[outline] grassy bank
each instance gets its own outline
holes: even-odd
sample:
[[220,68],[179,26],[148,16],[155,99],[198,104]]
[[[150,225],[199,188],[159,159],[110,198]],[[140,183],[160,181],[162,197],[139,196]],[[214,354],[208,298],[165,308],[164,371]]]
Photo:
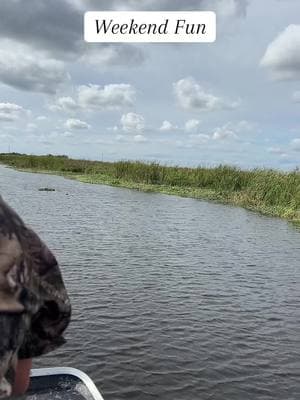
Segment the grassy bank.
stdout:
[[286,173],[272,170],[255,169],[250,171],[246,171],[227,166],[220,166],[216,168],[205,168],[201,167],[195,168],[169,167],[153,163],[122,161],[112,163],[70,159],[65,156],[34,156],[15,154],[0,154],[0,162],[4,164],[18,169],[39,172],[53,173],[84,182],[104,184],[124,187],[146,191],[151,191],[188,197],[212,200],[240,206],[269,215],[281,217],[298,222],[300,221],[300,171]]

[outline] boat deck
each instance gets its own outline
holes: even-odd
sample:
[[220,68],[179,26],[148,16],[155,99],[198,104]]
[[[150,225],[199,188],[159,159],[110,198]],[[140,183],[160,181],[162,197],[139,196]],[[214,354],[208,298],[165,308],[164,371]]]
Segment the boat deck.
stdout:
[[33,369],[31,372],[31,380],[29,389],[26,394],[25,399],[28,400],[61,400],[59,399],[68,400],[104,400],[93,382],[86,374],[79,370],[74,368],[43,368],[41,369]]

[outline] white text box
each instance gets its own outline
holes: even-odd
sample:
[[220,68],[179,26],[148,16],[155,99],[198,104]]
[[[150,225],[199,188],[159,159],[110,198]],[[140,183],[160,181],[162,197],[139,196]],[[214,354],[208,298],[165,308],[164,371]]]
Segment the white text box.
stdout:
[[216,38],[216,13],[209,11],[164,12],[158,11],[137,12],[125,11],[96,11],[98,12],[90,11],[85,13],[84,18],[84,39],[88,42],[108,42],[112,43],[129,42],[145,42],[158,43],[165,42],[169,43],[214,42]]

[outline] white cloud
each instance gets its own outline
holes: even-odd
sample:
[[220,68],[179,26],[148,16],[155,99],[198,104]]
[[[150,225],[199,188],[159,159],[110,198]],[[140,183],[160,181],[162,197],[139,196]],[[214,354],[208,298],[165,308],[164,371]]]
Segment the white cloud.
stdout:
[[135,135],[133,139],[135,143],[136,142],[140,143],[147,142],[147,140],[145,136],[138,134],[140,135]]
[[124,1],[116,0],[112,0],[109,2],[102,0],[76,0],[83,10],[87,8],[86,3],[88,3],[90,9],[95,8],[99,9],[128,10],[141,10],[156,11],[161,10],[165,11],[192,10],[190,11],[199,10],[209,10],[216,11],[222,18],[227,17],[240,17],[245,15],[248,4],[248,0],[184,0],[186,1],[178,0],[122,0]]
[[279,147],[269,147],[267,150],[268,152],[272,154],[283,155],[285,154],[285,151]]
[[37,129],[37,125],[34,123],[28,123],[26,126],[26,130],[28,131],[32,131]]
[[295,91],[293,94],[293,101],[296,103],[300,103],[300,91]]
[[103,87],[96,85],[82,85],[77,88],[77,99],[67,96],[60,97],[52,104],[48,107],[52,111],[63,111],[71,114],[79,110],[83,111],[114,110],[132,106],[134,104],[136,92],[134,88],[129,84],[108,84]]
[[72,132],[68,131],[64,131],[62,134],[63,137],[73,137],[74,135]]
[[185,127],[185,131],[188,132],[192,132],[196,131],[200,124],[200,121],[196,119],[191,119],[187,121],[186,120]]
[[189,134],[190,144],[202,144],[208,142],[210,138],[210,136],[205,134],[191,134],[190,136]]
[[20,106],[16,104],[12,103],[0,103],[0,121],[4,121],[11,122],[15,121],[18,119],[19,119],[21,112],[22,112],[26,111]]
[[105,128],[109,131],[117,132],[119,129],[120,128],[116,125],[112,126]]
[[27,138],[27,139],[36,143],[40,143],[48,145],[53,144],[55,144],[58,140],[66,138],[74,137],[73,133],[68,131],[60,132],[55,130],[45,134],[46,133],[39,134],[33,133],[25,137]]
[[212,135],[212,139],[217,140],[237,139],[238,137],[239,136],[248,133],[252,133],[254,130],[254,124],[244,120],[236,122],[229,122],[220,127],[217,127],[214,131]]
[[292,149],[296,151],[300,151],[300,138],[296,138],[292,140],[290,144]]
[[237,133],[249,133],[253,132],[256,126],[255,125],[255,124],[245,120],[242,120],[236,123],[235,124],[231,123],[230,124]]
[[24,91],[39,92],[50,94],[54,94],[57,90],[59,86],[69,80],[69,75],[66,73],[63,62],[53,59],[46,58],[39,53],[34,53],[26,46],[21,46],[14,42],[1,42],[0,57],[0,81],[5,84]]
[[175,95],[180,106],[184,109],[192,111],[211,111],[223,109],[232,109],[238,107],[238,102],[230,102],[223,99],[212,94],[206,92],[195,79],[191,77],[187,77],[178,81],[173,84]]
[[145,127],[145,121],[143,116],[142,115],[131,112],[130,113],[124,114],[122,115],[121,120],[121,125],[123,130],[130,132],[136,132],[143,131]]
[[162,124],[159,129],[161,131],[169,131],[178,129],[178,127],[173,125],[170,121],[166,120],[165,119],[162,123]]
[[48,119],[46,116],[40,115],[41,116],[37,116],[36,119],[38,121],[44,121]]
[[283,153],[280,154],[280,158],[284,160],[291,160],[291,156],[288,154],[283,152]]
[[300,25],[289,25],[286,29],[277,36],[269,45],[260,63],[261,65],[269,70],[272,78],[278,80],[296,80],[300,79]]
[[50,109],[53,111],[59,111],[72,112],[76,111],[79,107],[78,106],[73,98],[69,96],[64,96],[66,97],[61,97],[57,99],[56,103],[54,105],[50,106]]
[[102,87],[95,85],[88,85],[90,86],[83,85],[78,88],[78,103],[82,108],[87,109],[109,110],[118,109],[125,107],[131,107],[134,103],[136,94],[135,90],[131,84],[109,84]]
[[79,60],[84,63],[96,68],[102,67],[115,66],[120,66],[125,65],[129,67],[131,66],[134,67],[143,63],[145,57],[143,51],[139,48],[135,46],[122,43],[121,45],[117,44],[111,45],[106,44],[102,44],[99,50],[99,44],[93,47],[91,46],[87,47],[85,52]]
[[78,119],[68,119],[65,124],[65,127],[68,129],[89,129],[90,127],[90,125],[85,122]]
[[[28,10],[28,3],[21,0],[14,0],[1,3],[0,26],[0,37],[8,38],[13,41],[25,44],[33,51],[41,53],[55,59],[80,62],[86,64],[100,66],[105,66],[126,65],[133,66],[140,63],[144,60],[144,55],[142,49],[136,46],[121,44],[115,45],[98,43],[94,45],[85,43],[82,39],[83,22],[82,13],[91,9],[86,1],[82,11],[75,6],[76,0],[54,0],[50,2],[37,0],[30,0],[30,13]],[[110,9],[109,5],[107,1],[101,6],[99,2],[95,7],[97,9]]]
[[212,135],[212,139],[216,140],[220,140],[233,139],[237,138],[237,136],[235,132],[230,128],[229,124],[225,124],[224,126],[216,128]]
[[115,140],[118,142],[123,143],[134,143],[132,142],[139,143],[144,143],[148,142],[148,139],[142,134],[137,134],[133,136],[119,134],[115,136]]
[[[214,5],[213,6],[216,11],[218,17],[225,18],[230,18],[241,15],[245,16],[248,3],[248,1],[246,0],[216,0]],[[211,1],[209,1],[210,6],[211,5]]]

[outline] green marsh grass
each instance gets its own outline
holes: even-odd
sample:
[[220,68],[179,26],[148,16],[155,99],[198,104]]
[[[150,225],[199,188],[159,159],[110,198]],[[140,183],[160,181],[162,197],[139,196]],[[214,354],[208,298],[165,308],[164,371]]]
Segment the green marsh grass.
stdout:
[[66,156],[55,156],[51,155],[37,156],[12,153],[7,154],[3,153],[0,156],[0,162],[13,168],[35,172],[53,173],[79,180],[83,182],[105,184],[130,188],[146,191],[151,191],[188,197],[212,200],[240,206],[269,215],[281,217],[298,222],[300,218],[300,172],[296,170],[291,172],[263,169],[244,170],[234,167],[223,165],[213,168],[200,167],[196,168],[174,167],[167,166],[156,163],[148,163],[136,161],[103,162],[71,159]]

